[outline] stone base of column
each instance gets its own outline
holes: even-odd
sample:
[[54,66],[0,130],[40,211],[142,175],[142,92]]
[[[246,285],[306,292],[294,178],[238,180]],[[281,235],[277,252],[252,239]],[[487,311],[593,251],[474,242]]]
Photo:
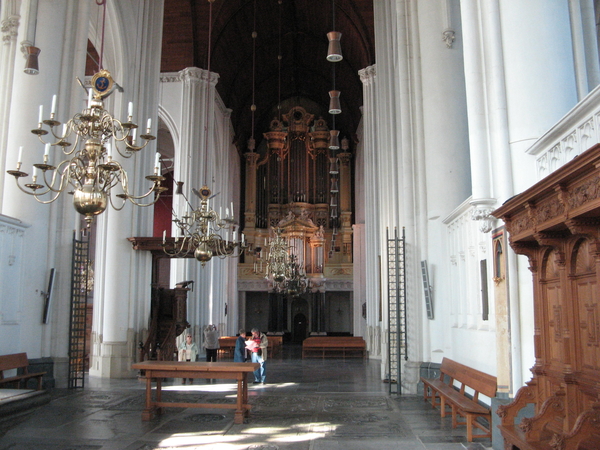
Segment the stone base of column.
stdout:
[[420,380],[420,372],[421,362],[411,361],[405,361],[403,364],[403,370],[401,382],[402,384],[402,394],[417,394],[418,388],[418,384]]
[[89,372],[90,376],[94,376],[104,378],[114,378],[118,379],[125,378],[135,378],[137,375],[137,371],[132,370],[131,365],[135,362],[130,350],[134,348],[134,342],[103,342],[94,346],[99,350],[99,354],[93,356]]

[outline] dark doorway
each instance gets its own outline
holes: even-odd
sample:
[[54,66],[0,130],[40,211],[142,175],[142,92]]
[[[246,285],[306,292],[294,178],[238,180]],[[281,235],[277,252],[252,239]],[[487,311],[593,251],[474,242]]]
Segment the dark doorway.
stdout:
[[293,325],[292,340],[293,344],[301,344],[304,339],[306,338],[307,334],[307,319],[305,315],[301,313],[294,315]]

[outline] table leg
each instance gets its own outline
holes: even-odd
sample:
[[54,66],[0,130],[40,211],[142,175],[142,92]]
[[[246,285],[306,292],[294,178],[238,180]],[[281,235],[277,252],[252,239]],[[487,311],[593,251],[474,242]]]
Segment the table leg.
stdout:
[[[161,403],[162,399],[162,378],[157,378],[156,383],[156,401]],[[156,413],[158,414],[162,414],[163,409],[160,407],[156,407]]]
[[234,423],[239,424],[243,424],[245,413],[244,400],[243,379],[238,377],[237,384],[237,407],[234,418]]
[[147,372],[146,377],[146,393],[145,408],[142,413],[142,420],[147,421],[152,419],[154,414],[153,415],[153,410],[151,394],[152,390],[151,382],[151,378]]
[[[247,375],[244,374],[242,378],[242,382],[243,388],[242,387],[243,395],[243,405],[247,405],[248,403],[248,388]],[[248,417],[249,413],[249,409],[245,409],[244,413],[245,417]]]

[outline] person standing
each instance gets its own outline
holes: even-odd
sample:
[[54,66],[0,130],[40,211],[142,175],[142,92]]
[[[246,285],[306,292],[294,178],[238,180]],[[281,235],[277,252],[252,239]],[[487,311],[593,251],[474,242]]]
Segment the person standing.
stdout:
[[246,332],[244,329],[240,329],[238,338],[236,340],[234,352],[234,362],[246,362]]
[[254,363],[259,363],[260,367],[254,371],[254,384],[263,383],[261,384],[266,384],[266,369],[265,365],[267,357],[268,340],[267,336],[256,328],[252,328],[252,337],[248,342],[247,347],[251,353],[251,361]]
[[217,362],[217,354],[219,346],[219,334],[216,326],[211,324],[206,327],[204,331],[204,343],[203,345],[206,351],[206,362]]
[[[191,361],[195,361],[198,353],[198,347],[193,341],[191,334],[187,334],[185,340],[179,345],[178,354],[178,360],[190,362]],[[190,384],[193,384],[193,379],[189,378]],[[187,379],[183,378],[183,384],[186,384],[186,380]]]

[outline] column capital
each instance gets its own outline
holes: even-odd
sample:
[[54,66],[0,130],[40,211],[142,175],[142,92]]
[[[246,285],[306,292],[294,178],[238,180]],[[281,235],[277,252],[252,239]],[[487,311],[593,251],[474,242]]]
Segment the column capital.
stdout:
[[216,85],[219,78],[219,74],[195,67],[189,67],[179,71],[179,79],[185,83],[197,83],[201,81],[210,81],[211,84]]
[[362,83],[365,84],[371,81],[375,78],[376,74],[376,66],[375,64],[360,70],[359,71],[358,73]]
[[18,33],[19,22],[20,16],[16,15],[12,15],[2,21],[0,29],[2,33],[2,40],[6,45],[12,40],[16,40]]

